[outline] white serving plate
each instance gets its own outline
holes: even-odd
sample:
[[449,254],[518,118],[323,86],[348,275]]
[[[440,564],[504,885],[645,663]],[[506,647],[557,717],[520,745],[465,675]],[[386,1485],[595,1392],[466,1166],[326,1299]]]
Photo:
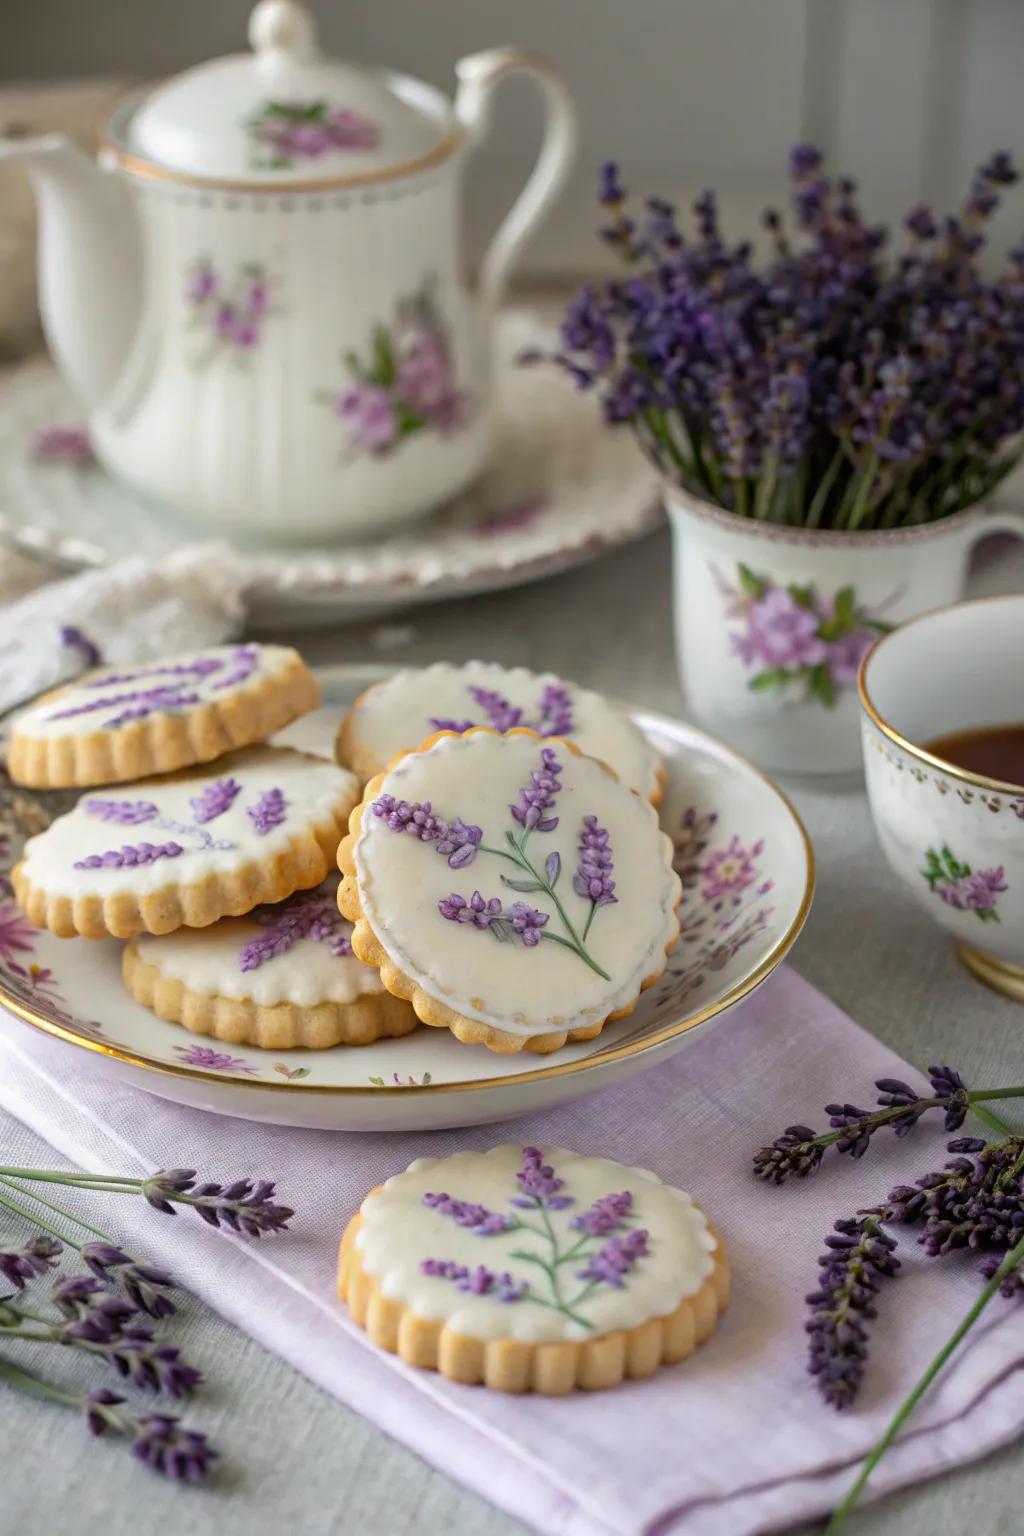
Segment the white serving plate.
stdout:
[[[683,931],[663,977],[643,994],[633,1015],[607,1026],[599,1037],[541,1058],[525,1052],[508,1057],[460,1044],[445,1030],[423,1027],[410,1036],[365,1047],[277,1053],[210,1043],[156,1017],[126,994],[120,979],[120,942],[63,941],[30,928],[7,895],[0,897],[0,1003],[27,1024],[101,1058],[111,1075],[166,1099],[233,1116],[296,1126],[367,1131],[432,1129],[500,1120],[593,1093],[657,1064],[712,1027],[767,977],[791,947],[807,916],[814,887],[814,860],[807,834],[788,800],[769,779],[722,744],[669,717],[637,710],[633,716],[664,756],[669,773],[661,821],[678,845],[677,865],[684,878]],[[289,728],[279,739],[329,755],[340,711],[385,669],[342,666],[320,673],[328,706]],[[6,784],[0,804],[0,841],[5,869],[14,862],[26,832],[25,799]],[[18,1026],[0,1014],[0,1028]]]
[[[254,628],[299,629],[352,620],[433,601],[497,590],[560,572],[641,537],[664,522],[657,477],[627,432],[609,432],[594,399],[580,397],[554,366],[521,367],[516,360],[525,348],[554,345],[553,331],[530,312],[512,310],[501,317],[497,332],[496,421],[493,463],[476,486],[427,519],[362,542],[321,547],[271,546],[240,540],[233,559],[245,578],[249,623]],[[47,359],[38,359],[0,374],[0,544],[62,571],[102,568],[131,552],[157,560],[176,549],[210,540],[211,536],[110,477],[96,463],[79,466],[37,459],[31,449],[39,428],[80,423],[81,411]]]

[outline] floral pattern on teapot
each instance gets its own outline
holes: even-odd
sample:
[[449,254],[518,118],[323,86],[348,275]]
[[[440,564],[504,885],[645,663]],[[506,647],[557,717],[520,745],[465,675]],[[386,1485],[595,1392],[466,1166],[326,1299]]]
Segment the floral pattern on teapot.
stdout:
[[717,570],[713,572],[725,602],[726,616],[738,624],[728,634],[733,652],[751,673],[747,686],[756,693],[801,687],[804,699],[832,708],[842,694],[855,685],[859,664],[878,636],[892,627],[858,603],[854,587],[844,586],[831,597],[823,596],[813,585],[779,584],[739,563],[735,582]]
[[193,358],[193,366],[204,366],[220,354],[229,353],[240,359],[258,347],[265,321],[272,312],[270,301],[270,284],[263,265],[254,261],[239,264],[229,282],[208,257],[202,256],[191,264],[186,275],[184,295],[189,311],[189,329],[203,333],[204,344]]
[[327,156],[375,148],[379,140],[379,129],[369,118],[349,108],[331,106],[324,100],[306,102],[270,100],[245,125],[251,142],[250,163],[255,170],[292,170],[298,162],[322,159]]
[[467,425],[471,411],[470,395],[456,381],[449,328],[435,298],[433,280],[427,280],[417,294],[399,301],[391,322],[376,324],[365,353],[348,352],[343,359],[351,381],[336,392],[321,396],[335,410],[346,432],[348,455],[391,456],[409,438],[426,431],[449,437]]

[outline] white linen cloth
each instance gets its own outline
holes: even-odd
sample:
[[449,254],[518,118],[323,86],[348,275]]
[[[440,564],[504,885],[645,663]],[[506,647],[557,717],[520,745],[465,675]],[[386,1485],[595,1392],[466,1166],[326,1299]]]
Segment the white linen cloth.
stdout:
[[[298,1211],[290,1232],[250,1245],[182,1215],[172,1222],[135,1201],[87,1205],[110,1232],[172,1271],[204,1301],[432,1463],[549,1536],[751,1536],[823,1514],[839,1500],[897,1405],[978,1293],[977,1255],[925,1260],[909,1230],[900,1242],[904,1270],[883,1288],[865,1387],[856,1406],[841,1416],[821,1405],[805,1372],[804,1295],[815,1286],[816,1260],[833,1219],[883,1199],[890,1188],[942,1164],[946,1136],[927,1120],[902,1142],[883,1132],[860,1163],[831,1154],[817,1176],[778,1188],[758,1184],[749,1170],[752,1152],[795,1120],[825,1128],[822,1105],[838,1097],[872,1101],[871,1081],[882,1075],[922,1078],[794,974],[783,970],[686,1051],[602,1095],[499,1126],[386,1136],[344,1134],[256,1124],[187,1109],[112,1082],[102,1060],[33,1034],[10,1017],[0,1016],[0,1104],[82,1168],[141,1175],[168,1164],[193,1166],[217,1181],[248,1173],[277,1178],[280,1198]],[[335,1297],[336,1252],[342,1228],[364,1193],[416,1157],[508,1142],[562,1145],[645,1166],[698,1196],[724,1235],[734,1273],[734,1302],[711,1342],[686,1363],[613,1391],[564,1399],[516,1398],[451,1384],[375,1350]],[[997,1297],[875,1473],[869,1491],[876,1495],[985,1454],[1024,1432],[1024,1328],[1019,1308]],[[18,1162],[18,1145],[4,1149],[3,1161]],[[201,1428],[201,1402],[190,1414]]]

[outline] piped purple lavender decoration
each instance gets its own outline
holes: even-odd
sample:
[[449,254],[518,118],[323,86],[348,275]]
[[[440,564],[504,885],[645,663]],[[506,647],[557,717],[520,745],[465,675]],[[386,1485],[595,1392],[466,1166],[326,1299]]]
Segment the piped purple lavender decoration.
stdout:
[[108,850],[101,854],[91,855],[74,863],[74,869],[120,868],[146,865],[164,858],[176,858],[185,851],[181,845],[173,841],[158,846],[148,842]]
[[560,684],[546,684],[543,690],[540,705],[540,715],[535,728],[541,736],[564,736],[572,733],[574,726],[572,703],[568,690]]
[[604,1247],[590,1256],[585,1267],[576,1272],[577,1278],[606,1284],[621,1289],[624,1283],[623,1278],[639,1259],[649,1254],[649,1233],[644,1229],[635,1229],[622,1236],[612,1236]]
[[481,1265],[473,1269],[450,1261],[428,1258],[421,1261],[421,1271],[426,1275],[444,1279],[453,1282],[458,1289],[478,1296],[494,1293],[499,1301],[509,1303],[521,1300],[529,1289],[528,1283],[517,1279],[507,1272],[496,1273]]
[[511,1204],[524,1208],[542,1207],[552,1210],[562,1209],[574,1203],[573,1197],[559,1194],[564,1186],[564,1181],[556,1176],[553,1166],[544,1164],[542,1150],[532,1146],[522,1148],[522,1166],[515,1179],[522,1192],[521,1196],[511,1197]]
[[[513,705],[498,692],[471,686],[468,691],[487,717],[487,725],[503,734],[521,725],[527,725],[543,737],[569,735],[574,729],[572,702],[568,690],[560,684],[545,684],[539,701],[537,717],[532,721],[525,719],[525,709]],[[431,717],[430,722],[435,730],[450,730],[458,734],[463,734],[481,722],[471,719]]]
[[489,1211],[483,1205],[454,1199],[446,1193],[428,1193],[423,1195],[423,1204],[443,1215],[451,1217],[457,1225],[467,1228],[476,1235],[487,1236],[508,1230],[513,1224],[512,1219],[503,1214]]
[[221,691],[245,683],[257,668],[259,663],[259,645],[247,644],[237,648],[234,653],[230,672],[223,678],[216,681],[212,686],[214,691]]
[[[198,694],[183,692],[180,685],[167,684],[123,693],[98,697],[81,704],[57,710],[45,716],[46,720],[62,720],[118,708],[123,705],[135,705],[137,708],[123,710],[115,719],[103,722],[104,729],[108,729],[128,718],[144,718],[153,713],[168,713],[200,702]],[[105,685],[111,685],[111,679],[103,679]]]
[[531,772],[531,783],[519,790],[516,804],[510,805],[511,816],[527,831],[551,832],[558,826],[558,816],[545,815],[555,806],[555,796],[560,789],[559,777],[563,769],[552,748],[543,748],[541,752],[541,766]]
[[242,786],[232,777],[217,780],[205,786],[199,796],[190,800],[195,823],[206,824],[224,814],[230,807],[241,792]]
[[593,903],[595,907],[604,906],[616,903],[612,853],[608,831],[598,824],[596,816],[587,814],[583,819],[578,850],[579,861],[572,885],[577,894]]
[[106,822],[114,822],[122,824],[140,824],[154,819],[158,814],[158,808],[154,803],[143,801],[109,800],[91,798],[83,802],[83,808],[88,814]]
[[592,1236],[602,1236],[623,1226],[632,1212],[632,1195],[628,1190],[615,1194],[611,1194],[601,1197],[586,1211],[572,1218],[570,1225]]
[[247,814],[258,836],[265,836],[285,821],[287,810],[287,800],[280,788],[275,787],[261,793],[254,805],[247,807]]
[[549,921],[549,914],[536,910],[523,901],[516,901],[507,910],[499,897],[484,898],[479,891],[474,891],[469,899],[454,892],[438,901],[438,909],[441,915],[449,921],[472,925],[479,929],[488,931],[503,941],[516,935],[527,948],[539,944],[543,929]]
[[303,938],[329,944],[332,953],[340,958],[351,954],[350,925],[342,918],[332,890],[299,893],[280,904],[258,909],[252,916],[265,927],[265,931],[242,946],[239,952],[239,969],[244,972],[257,969],[266,962],[288,952]]
[[474,700],[486,714],[490,725],[499,732],[506,732],[520,725],[523,719],[523,710],[513,705],[498,692],[478,687],[471,687],[469,691]]
[[398,800],[390,794],[383,794],[373,801],[371,807],[372,814],[383,821],[389,830],[414,837],[423,842],[433,844],[437,853],[446,859],[452,869],[466,868],[474,860],[483,835],[480,827],[466,823],[461,817],[455,817],[450,823],[433,812],[431,802],[409,802]]

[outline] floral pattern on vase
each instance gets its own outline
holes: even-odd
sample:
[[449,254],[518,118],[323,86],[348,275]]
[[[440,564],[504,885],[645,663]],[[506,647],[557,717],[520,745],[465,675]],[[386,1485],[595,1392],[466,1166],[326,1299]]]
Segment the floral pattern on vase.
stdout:
[[338,416],[346,432],[348,453],[383,458],[397,451],[406,440],[424,432],[447,437],[461,430],[469,420],[470,403],[468,394],[456,381],[448,327],[435,298],[431,280],[415,295],[399,303],[391,322],[375,325],[366,353],[347,352],[343,361],[352,381],[337,391],[321,395]]
[[732,652],[749,672],[748,687],[756,693],[800,689],[804,699],[832,708],[843,693],[855,685],[859,664],[878,636],[891,627],[859,604],[854,587],[844,586],[831,597],[823,596],[813,585],[779,584],[739,563],[735,582],[712,568],[725,603],[726,616],[737,624],[728,633]]
[[200,333],[203,343],[192,358],[193,367],[205,366],[219,356],[228,356],[243,364],[259,346],[265,321],[272,314],[270,285],[264,266],[256,261],[239,264],[230,279],[206,256],[200,256],[187,268],[184,286],[184,298],[189,311],[189,331]]
[[349,108],[329,106],[324,100],[305,102],[270,100],[246,124],[251,146],[250,160],[254,169],[277,170],[293,169],[297,162],[320,160],[328,156],[374,148],[379,140],[379,129],[369,118]]
[[928,848],[925,855],[925,868],[920,871],[931,891],[948,905],[959,911],[972,912],[983,922],[1001,922],[997,908],[997,897],[1008,890],[1004,868],[1000,866],[985,870],[973,871],[970,866],[958,861],[948,846],[944,843],[940,851]]

